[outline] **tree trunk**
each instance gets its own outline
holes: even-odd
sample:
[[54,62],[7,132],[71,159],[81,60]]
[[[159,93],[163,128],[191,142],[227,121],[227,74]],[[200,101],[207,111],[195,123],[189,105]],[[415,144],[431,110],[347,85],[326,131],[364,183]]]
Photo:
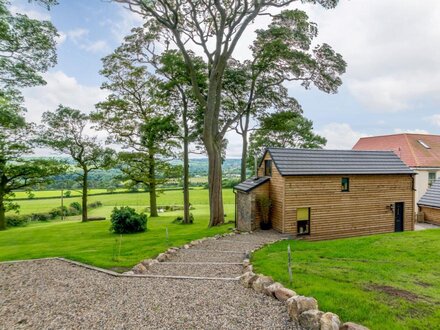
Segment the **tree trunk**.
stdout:
[[242,138],[242,146],[241,167],[241,181],[245,181],[247,177],[246,173],[247,167],[248,147],[248,133],[249,129],[250,113],[248,110],[245,115],[245,122],[244,127],[242,124],[242,134],[241,132]]
[[207,149],[209,165],[209,173],[208,177],[209,191],[210,215],[209,227],[220,225],[224,223],[224,212],[222,194],[222,168],[221,147],[221,143],[213,143],[209,145],[205,142],[206,149]]
[[87,205],[88,197],[88,170],[87,168],[83,168],[83,172],[82,189],[82,222],[86,222],[88,219]]
[[149,185],[150,207],[150,217],[158,217],[157,204],[156,183],[155,165],[154,152],[151,150],[149,150]]
[[0,187],[0,230],[6,230],[6,224],[5,213],[4,196],[3,190]]
[[190,217],[189,182],[189,132],[187,120],[187,105],[184,100],[183,119],[184,130],[183,145],[183,188],[184,210],[183,223],[188,224],[190,223]]

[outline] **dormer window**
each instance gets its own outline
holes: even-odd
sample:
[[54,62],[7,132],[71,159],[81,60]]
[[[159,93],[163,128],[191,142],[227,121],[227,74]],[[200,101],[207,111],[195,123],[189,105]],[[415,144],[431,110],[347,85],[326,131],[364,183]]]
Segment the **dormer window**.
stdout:
[[271,176],[272,174],[272,160],[265,160],[265,176]]
[[431,149],[431,147],[426,143],[422,140],[418,140],[418,141],[423,147],[427,149]]

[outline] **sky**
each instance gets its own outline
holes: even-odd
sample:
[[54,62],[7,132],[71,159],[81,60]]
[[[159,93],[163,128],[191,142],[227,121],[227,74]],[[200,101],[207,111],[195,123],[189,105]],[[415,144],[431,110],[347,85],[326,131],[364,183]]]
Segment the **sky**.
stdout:
[[[316,133],[326,137],[328,141],[326,149],[350,149],[361,136],[393,134],[402,132],[440,134],[440,0],[424,0],[423,5],[413,0],[341,0],[336,9],[326,10],[316,5],[299,5],[319,27],[319,35],[315,43],[327,43],[343,56],[347,64],[347,71],[342,77],[343,83],[337,94],[326,94],[315,88],[308,90],[294,83],[289,83],[289,94],[297,99],[303,107],[304,116],[312,120]],[[48,85],[24,89],[28,121],[39,122],[42,112],[56,109],[59,104],[80,109],[85,112],[92,112],[96,103],[105,99],[107,92],[100,89],[103,79],[99,74],[101,67],[101,58],[111,53],[133,27],[141,25],[143,20],[120,5],[107,0],[62,0],[49,11],[34,3],[29,4],[27,0],[11,0],[11,11],[25,13],[34,18],[51,20],[59,31],[58,46],[58,64],[43,75]],[[248,47],[254,30],[266,26],[270,21],[266,17],[256,21],[250,28],[234,53],[234,58],[243,59],[249,55]],[[239,158],[241,153],[241,138],[233,133],[227,133],[228,143],[227,158]]]

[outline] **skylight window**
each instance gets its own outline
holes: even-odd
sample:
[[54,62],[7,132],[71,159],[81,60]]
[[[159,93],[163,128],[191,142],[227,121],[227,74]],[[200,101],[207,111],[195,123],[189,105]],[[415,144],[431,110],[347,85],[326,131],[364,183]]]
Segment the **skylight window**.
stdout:
[[429,149],[430,149],[430,146],[423,141],[422,140],[418,140],[418,141],[424,148]]

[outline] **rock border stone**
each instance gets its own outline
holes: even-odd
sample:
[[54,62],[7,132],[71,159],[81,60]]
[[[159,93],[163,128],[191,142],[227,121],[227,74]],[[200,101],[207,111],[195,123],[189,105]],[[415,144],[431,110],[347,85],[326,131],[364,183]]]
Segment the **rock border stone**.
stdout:
[[[271,277],[260,274],[253,273],[253,267],[250,261],[251,255],[256,251],[274,242],[259,245],[258,247],[250,251],[248,258],[244,259],[242,264],[243,268],[243,273],[239,278],[240,282],[243,286],[272,297],[286,304],[288,314],[291,320],[298,322],[303,329],[314,330],[370,330],[367,327],[351,322],[342,323],[338,315],[333,313],[320,311],[318,307],[318,302],[315,298],[298,295],[295,291],[284,287],[281,283],[273,281]],[[287,237],[280,240],[288,239]]]

